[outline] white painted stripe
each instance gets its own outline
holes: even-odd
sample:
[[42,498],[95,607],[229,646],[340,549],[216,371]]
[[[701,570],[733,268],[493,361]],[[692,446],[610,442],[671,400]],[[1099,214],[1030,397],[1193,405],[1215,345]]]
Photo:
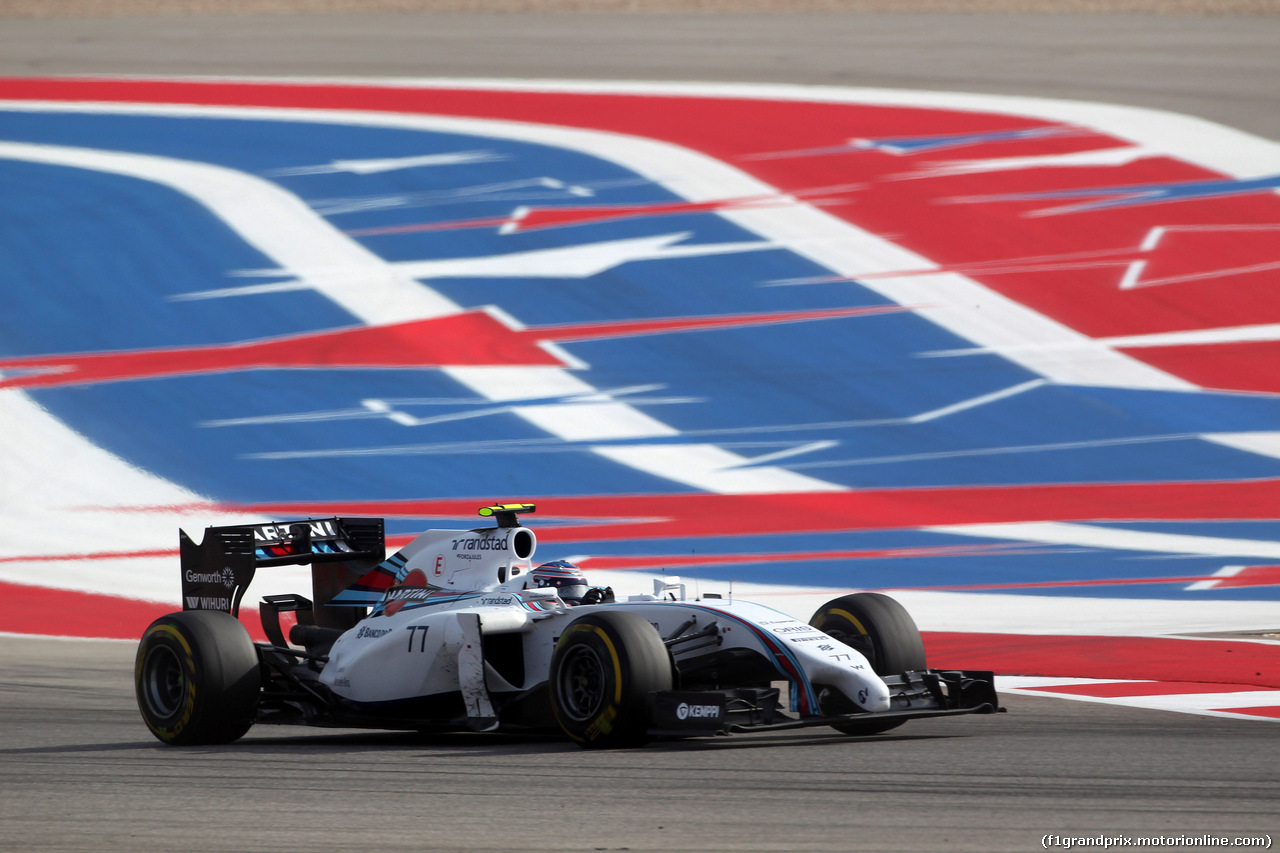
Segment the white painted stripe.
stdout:
[[[1147,599],[1141,600],[1087,596],[891,589],[885,591],[904,606],[922,631],[988,634],[1100,636],[1109,637],[1177,637],[1182,640],[1212,642],[1212,638],[1189,635],[1225,632],[1260,632],[1277,630],[1276,604],[1272,601]],[[739,581],[731,582],[734,594],[772,607],[806,622],[817,609],[836,597],[859,590],[852,583],[847,587],[803,588],[781,584],[749,584]],[[619,590],[651,591],[650,574],[633,571],[593,572],[608,575],[608,584]],[[727,593],[728,582],[702,583],[702,591]],[[1280,642],[1251,639],[1247,642],[1275,647],[1280,655]],[[856,567],[850,567],[849,581],[857,583]]]
[[595,453],[616,462],[703,490],[735,494],[840,491],[844,488],[783,469],[743,465],[744,458],[714,445],[664,445],[603,446],[595,448]]
[[[0,559],[0,580],[20,584],[46,586],[178,603],[179,593],[175,557],[132,557],[117,559],[37,561],[17,561],[12,558],[31,555],[69,555],[177,549],[179,527],[200,539],[205,526],[264,521],[241,512],[233,516],[208,511],[202,496],[135,467],[90,442],[37,405],[25,393],[0,392],[0,458]],[[122,515],[98,509],[125,503],[160,508],[151,512]],[[297,586],[279,590],[270,579],[263,588],[267,593],[297,591]]]
[[1280,432],[1269,431],[1267,432],[1208,433],[1201,436],[1206,440],[1228,447],[1247,452],[1274,458],[1280,458]]
[[[598,275],[624,264],[641,261],[698,257],[777,249],[781,247],[762,242],[716,244],[672,245],[692,235],[687,232],[475,257],[388,262],[389,266],[406,277],[419,280],[441,278],[583,278]],[[339,287],[344,279],[351,290],[360,292],[368,271],[366,264],[349,268],[309,266],[300,268],[276,268],[237,271],[235,275],[269,277],[296,276],[302,280],[287,286],[266,285],[278,289],[296,290],[311,287],[307,280],[326,279],[328,287]],[[187,299],[211,295],[239,295],[262,291],[263,286],[251,285],[243,288],[232,288],[185,295]]]
[[[1077,594],[1043,595],[1029,589],[1026,593],[968,592],[892,589],[887,592],[903,604],[922,630],[971,633],[1001,633],[1039,635],[1122,636],[1149,636],[1272,631],[1277,629],[1277,609],[1274,601],[1245,601],[1193,599],[1144,599],[1138,604],[1132,599]],[[821,595],[806,599],[806,604],[816,601]]]
[[1210,556],[1253,557],[1280,560],[1280,542],[1261,540],[1239,539],[1150,532],[1119,528],[1055,522],[1019,522],[1012,523],[947,525],[925,528],[936,532],[958,535],[1107,549]]
[[[1256,342],[1271,342],[1280,340],[1280,324],[1260,324],[1256,325],[1210,328],[1093,339],[1090,345],[1103,345],[1120,348],[1133,348],[1210,345]],[[1069,342],[1021,345],[1009,347],[989,347],[928,352],[933,357],[973,355],[996,353],[1007,357],[1032,351],[1080,349],[1082,344]],[[1205,275],[1209,277],[1262,268],[1280,268],[1280,262],[1273,262],[1255,267],[1216,271]],[[1140,261],[1131,266],[1140,268],[1146,261]],[[1131,272],[1126,272],[1126,281]]]
[[[619,402],[544,404],[512,407],[512,411],[529,422],[566,441],[586,441],[649,438],[662,435],[679,436],[678,431],[629,405]],[[676,452],[681,454],[684,445],[675,444]]]
[[362,175],[415,168],[481,163],[503,159],[491,152],[483,151],[460,151],[449,153],[390,158],[335,160],[328,164],[279,169],[271,173],[275,175],[301,175],[346,172]]
[[[755,466],[785,458],[790,458],[836,447],[840,443],[832,440],[821,440],[788,446],[783,449],[752,458],[748,464]],[[766,443],[765,446],[774,446],[776,443]],[[739,444],[735,446],[741,447],[743,445]]]
[[[200,496],[132,466],[84,439],[21,393],[0,393],[0,435],[7,437],[0,445],[0,504],[4,514],[4,535],[0,539],[0,557],[45,553],[59,545],[60,537],[49,528],[58,523],[67,507],[117,504],[122,494],[138,504],[177,507],[199,501]],[[63,548],[74,552],[87,548],[97,551],[137,550],[142,542],[176,543],[176,533],[169,519],[154,523],[149,517],[126,523],[108,513],[80,513],[78,525],[64,532]],[[62,564],[17,567],[0,562],[0,579],[22,581],[23,576],[47,576],[51,583],[68,567]],[[50,512],[57,508],[58,520],[50,519]]]
[[[436,317],[459,312],[458,305],[403,274],[314,213],[303,201],[277,185],[244,172],[206,163],[149,155],[72,147],[0,142],[0,158],[56,165],[115,174],[164,185],[201,203],[241,238],[283,267],[299,269],[305,282],[366,323],[381,324]],[[369,278],[358,294],[348,287],[341,272],[335,277],[329,270],[363,269]]]
[[[189,80],[347,86],[380,86],[408,89],[469,89],[505,91],[648,95],[675,97],[740,99],[851,104],[966,111],[1035,118],[1094,129],[1156,152],[1238,178],[1262,177],[1280,172],[1280,143],[1194,116],[1134,106],[1022,96],[901,89],[781,84],[648,81],[597,81],[497,78],[436,78],[264,77],[220,75],[179,78]],[[150,75],[95,76],[91,79],[147,80],[176,78]]]
[[1230,691],[1218,693],[1201,693],[1175,694],[1135,697],[1124,697],[1126,701],[1140,706],[1168,710],[1193,711],[1238,708],[1280,707],[1280,690],[1275,691]]
[[1112,679],[1060,678],[1039,677],[996,676],[997,692],[1111,705],[1267,722],[1280,722],[1280,718],[1233,712],[1224,709],[1263,708],[1280,708],[1280,690],[1227,691],[1215,693],[1178,693],[1175,685],[1170,685],[1171,693],[1139,696],[1104,697],[1083,695],[1072,692],[1054,692],[1051,688],[1095,684],[1136,683],[1160,683]]
[[1128,290],[1133,289],[1138,286],[1138,282],[1147,264],[1147,260],[1139,260],[1129,264],[1123,275],[1119,285],[1119,290]]
[[[1167,390],[1189,390],[1198,386],[1134,359],[1026,307],[960,273],[941,272],[904,278],[864,278],[857,283],[900,305],[917,305],[914,313],[959,336],[993,351],[1034,373],[1059,384]],[[937,268],[932,261],[888,242],[817,209],[799,207],[782,210],[729,210],[720,215],[773,241],[787,244],[793,251],[849,279],[906,269]],[[1046,342],[1062,346],[1061,351],[1039,345]]]
[[1022,170],[1027,169],[1114,166],[1126,165],[1136,160],[1161,155],[1155,151],[1136,146],[1085,151],[1066,154],[1044,155],[1001,158],[938,161],[922,167],[916,172],[907,172],[894,176],[901,179],[913,179]]
[[542,398],[554,399],[564,397],[589,395],[599,393],[595,388],[582,380],[575,373],[555,368],[522,368],[494,366],[490,367],[463,367],[445,368],[442,372],[461,384],[472,389],[481,396],[493,401],[508,402]]
[[1045,384],[1044,380],[1032,380],[1017,385],[926,412],[903,419],[908,423],[923,423],[949,416],[964,411],[1008,398],[1040,387]]
[[1148,683],[1143,680],[1137,679],[1108,679],[1065,677],[997,675],[995,682],[998,690],[1010,690],[1062,686],[1067,686],[1110,683]]

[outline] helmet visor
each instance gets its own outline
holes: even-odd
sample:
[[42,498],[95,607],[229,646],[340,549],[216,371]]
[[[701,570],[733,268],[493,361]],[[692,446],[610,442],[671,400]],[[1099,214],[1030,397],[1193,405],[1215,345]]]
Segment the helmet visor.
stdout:
[[560,598],[565,601],[575,602],[581,600],[586,594],[589,588],[586,584],[580,583],[572,583],[557,586],[557,593]]

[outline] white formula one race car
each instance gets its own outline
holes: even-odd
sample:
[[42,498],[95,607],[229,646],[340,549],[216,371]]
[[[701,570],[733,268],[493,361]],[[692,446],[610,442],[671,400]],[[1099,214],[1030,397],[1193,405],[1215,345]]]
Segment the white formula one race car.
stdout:
[[[590,588],[578,568],[566,563],[533,564],[536,536],[517,516],[535,509],[530,504],[504,504],[480,509],[497,526],[425,532],[387,558],[382,518],[343,518],[208,528],[201,545],[180,533],[184,610],[158,618],[141,637],[134,670],[141,714],[155,737],[172,746],[234,742],[255,723],[418,730],[559,730],[584,747],[631,747],[655,737],[683,737],[823,725],[856,735],[884,732],[911,718],[998,712],[991,672],[928,670],[916,624],[895,600],[877,593],[848,594],[821,607],[808,624],[760,604],[708,594],[691,600],[677,579],[655,580],[655,593],[616,600],[610,589]],[[259,607],[267,643],[254,643],[238,616],[241,599],[258,568],[311,564],[312,599],[295,594],[265,596]],[[285,612],[296,620],[286,641],[280,618]]]

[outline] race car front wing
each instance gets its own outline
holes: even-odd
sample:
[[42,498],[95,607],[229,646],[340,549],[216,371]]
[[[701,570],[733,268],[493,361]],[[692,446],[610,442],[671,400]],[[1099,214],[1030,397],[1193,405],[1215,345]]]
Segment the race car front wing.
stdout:
[[[892,694],[891,710],[883,712],[844,712],[798,717],[782,712],[781,690],[772,687],[690,691],[678,690],[651,693],[651,727],[648,734],[656,737],[713,735],[747,731],[791,729],[818,726],[840,726],[967,714],[992,714],[1002,712],[994,686],[994,674],[989,671],[953,671],[927,670],[883,677]],[[837,709],[841,703],[831,702]]]

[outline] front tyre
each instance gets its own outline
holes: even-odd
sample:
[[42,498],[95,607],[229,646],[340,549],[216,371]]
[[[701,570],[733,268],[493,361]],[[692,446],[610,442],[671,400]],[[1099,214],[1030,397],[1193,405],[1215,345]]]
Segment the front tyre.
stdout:
[[658,633],[646,619],[631,612],[605,611],[582,616],[569,625],[559,639],[551,662],[549,685],[552,710],[561,729],[580,745],[589,748],[614,748],[639,746],[646,742],[650,719],[650,692],[672,689],[673,680],[671,659]]
[[[835,599],[822,606],[810,620],[810,625],[858,651],[867,658],[876,674],[882,677],[910,671],[920,671],[927,668],[924,646],[918,628],[905,608],[891,597],[878,593],[857,593]],[[853,735],[875,734],[901,726],[904,720],[870,721],[835,725],[836,730]]]
[[252,725],[261,690],[258,655],[245,627],[230,614],[219,611],[183,611],[162,616],[150,625],[140,641],[135,663],[135,687],[140,712],[149,729],[159,740],[170,745],[196,745],[229,743],[241,737]]

